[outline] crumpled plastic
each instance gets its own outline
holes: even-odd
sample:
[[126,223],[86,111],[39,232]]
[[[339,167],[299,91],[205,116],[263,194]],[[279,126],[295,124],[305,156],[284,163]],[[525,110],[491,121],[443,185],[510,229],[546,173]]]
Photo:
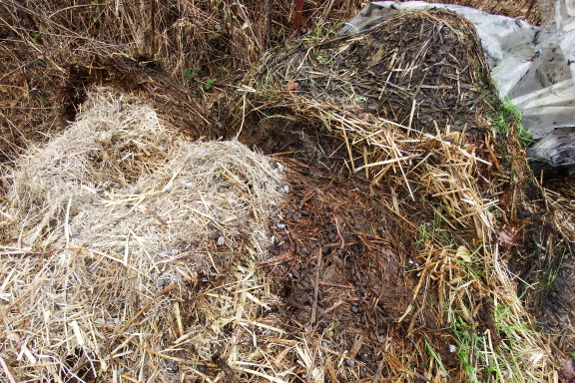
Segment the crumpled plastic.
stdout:
[[575,0],[538,0],[544,22],[539,28],[522,20],[496,15],[492,15],[476,9],[457,5],[432,3],[421,1],[412,1],[401,3],[390,1],[377,1],[369,4],[340,30],[339,34],[364,32],[385,21],[401,13],[419,10],[446,9],[461,14],[474,25],[491,70],[491,76],[501,99],[505,102],[510,102],[521,115],[523,128],[529,133],[535,144],[527,149],[527,156],[538,160],[542,160],[554,167],[575,165]]

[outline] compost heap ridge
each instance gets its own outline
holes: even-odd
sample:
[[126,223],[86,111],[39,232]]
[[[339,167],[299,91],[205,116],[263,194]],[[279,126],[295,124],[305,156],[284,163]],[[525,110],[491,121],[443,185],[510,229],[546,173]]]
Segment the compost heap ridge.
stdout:
[[426,12],[413,12],[395,17],[364,33],[319,42],[309,38],[289,43],[284,48],[270,51],[263,59],[264,63],[256,77],[256,89],[272,84],[277,92],[281,86],[283,93],[292,93],[300,99],[291,106],[302,108],[304,117],[309,103],[319,102],[364,118],[381,117],[415,129],[433,133],[449,124],[452,130],[463,131],[478,127],[477,115],[487,112],[486,92],[488,75],[487,66],[473,26],[461,16],[449,11],[441,10]]
[[[464,18],[442,10],[399,15],[362,34],[321,41],[308,37],[294,41],[269,53],[258,70],[248,76],[226,127],[230,136],[238,135],[243,143],[294,156],[333,181],[339,173],[348,171],[371,182],[371,199],[353,202],[363,205],[383,204],[398,225],[389,225],[384,234],[399,241],[392,241],[392,256],[405,263],[399,265],[413,278],[414,287],[405,311],[394,316],[393,300],[374,294],[361,295],[361,306],[367,316],[365,336],[375,343],[380,363],[368,365],[374,375],[407,382],[421,378],[460,381],[484,381],[494,375],[520,381],[544,381],[558,377],[556,362],[562,355],[552,351],[530,318],[516,292],[517,277],[506,266],[526,232],[526,223],[516,217],[524,199],[523,183],[513,181],[528,173],[517,137],[517,124],[507,122],[488,79],[488,70],[472,27]],[[296,249],[285,274],[294,286],[309,284],[297,264],[308,264],[309,255],[327,250],[333,264],[339,257],[353,263],[354,254],[346,244],[350,236],[369,249],[369,245],[348,222],[353,213],[348,210],[331,231],[334,237],[341,236],[344,255],[330,255],[333,243],[301,253]],[[318,287],[317,276],[313,296],[287,303],[298,314],[307,300],[322,310],[332,310],[329,304],[329,287]],[[385,248],[372,253],[372,262],[358,263],[364,271],[386,264],[380,259],[392,257]],[[335,285],[366,284],[365,290],[378,291],[377,282],[356,281],[351,277],[331,281]],[[383,325],[395,335],[394,341],[373,332],[382,324],[378,311],[388,313]],[[331,317],[341,333],[354,331],[344,325],[347,313]],[[317,192],[310,186],[300,202],[307,210]],[[341,200],[324,211],[341,212],[349,201]],[[362,237],[378,236],[376,228],[381,222],[374,222]],[[455,356],[462,362],[457,369],[445,362]],[[351,367],[340,374],[349,378],[358,372]],[[420,365],[420,373],[414,368],[397,369],[411,363]],[[320,255],[311,268],[322,268]],[[331,327],[326,322],[316,325],[325,331]],[[320,331],[314,341],[321,345]],[[445,342],[452,342],[453,349],[445,347]],[[302,227],[297,221],[289,228]],[[406,337],[415,344],[402,342]]]
[[[255,311],[265,309],[274,298],[254,272],[255,262],[265,259],[269,236],[268,229],[285,195],[284,175],[273,161],[249,150],[237,142],[183,142],[161,125],[151,107],[126,98],[119,109],[121,97],[104,93],[91,95],[85,111],[71,128],[44,146],[35,148],[20,160],[12,174],[6,175],[10,184],[8,203],[2,207],[3,244],[1,248],[2,312],[3,323],[1,356],[11,370],[3,370],[17,381],[67,381],[72,378],[116,380],[121,373],[127,379],[150,379],[162,373],[162,381],[179,381],[179,370],[174,365],[191,366],[187,373],[201,375],[205,368],[195,365],[221,351],[238,358],[246,330],[257,335],[263,330],[273,333],[274,326],[254,323]],[[222,329],[241,322],[231,334]]]

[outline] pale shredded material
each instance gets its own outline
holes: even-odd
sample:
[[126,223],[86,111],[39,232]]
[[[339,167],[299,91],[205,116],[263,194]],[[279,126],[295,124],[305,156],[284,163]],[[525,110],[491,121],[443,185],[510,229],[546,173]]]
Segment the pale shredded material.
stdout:
[[[20,368],[3,371],[17,381],[68,381],[72,376],[84,380],[116,381],[120,375],[130,381],[179,381],[186,374],[173,366],[188,366],[187,375],[205,376],[195,364],[223,350],[237,359],[240,345],[225,341],[224,325],[241,323],[231,337],[240,337],[243,331],[281,330],[255,322],[255,311],[275,299],[254,273],[256,263],[266,257],[266,248],[270,243],[268,221],[276,218],[284,197],[285,184],[281,166],[237,142],[186,142],[161,125],[152,109],[145,104],[121,99],[121,95],[101,92],[92,95],[77,123],[45,146],[33,149],[4,180],[10,185],[8,206],[2,206],[1,227],[5,240],[0,248],[0,306],[3,322],[0,355],[5,362]],[[217,278],[226,278],[220,287],[210,290],[199,286]],[[258,375],[266,376],[264,365]]]

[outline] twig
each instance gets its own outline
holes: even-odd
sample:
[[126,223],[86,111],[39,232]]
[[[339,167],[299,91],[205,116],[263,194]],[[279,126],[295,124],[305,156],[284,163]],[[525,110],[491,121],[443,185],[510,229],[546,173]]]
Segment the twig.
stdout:
[[379,362],[377,370],[373,380],[373,383],[377,383],[379,380],[381,376],[384,364],[386,360],[384,356],[382,354],[382,360]]
[[70,209],[72,201],[72,197],[70,197],[66,208],[65,220],[64,227],[65,233],[66,243],[70,243],[70,226],[69,222],[70,214]]
[[355,286],[347,285],[340,284],[322,281],[318,281],[318,284],[324,286],[340,288],[345,289],[353,289],[357,288]]
[[294,252],[290,250],[290,252],[277,256],[261,262],[259,264],[260,267],[266,267],[273,266],[292,260]]
[[4,371],[5,374],[10,382],[11,383],[16,383],[16,381],[12,375],[6,363],[2,357],[0,355],[0,365]]
[[224,373],[229,381],[234,382],[238,381],[237,380],[236,375],[233,369],[217,354],[212,357],[212,362],[218,366]]
[[177,286],[176,284],[171,284],[165,288],[157,294],[151,299],[149,301],[145,306],[122,327],[121,330],[117,331],[117,333],[121,333],[125,331],[146,309],[159,297],[163,295],[165,293],[171,290]]
[[58,10],[47,16],[47,19],[50,19],[54,16],[60,13],[70,10],[78,8],[87,7],[93,7],[102,6],[106,6],[106,4],[98,4],[90,3],[92,4],[77,5],[64,8]]
[[336,215],[335,214],[331,214],[334,219],[338,236],[341,240],[341,244],[340,248],[343,249],[345,245],[345,240],[341,233],[339,226],[339,223]]
[[316,319],[318,301],[319,289],[319,281],[321,270],[322,259],[323,249],[321,246],[318,250],[317,261],[317,266],[316,275],[314,283],[314,298],[312,308],[312,312],[310,320],[310,325],[313,325],[315,323]]

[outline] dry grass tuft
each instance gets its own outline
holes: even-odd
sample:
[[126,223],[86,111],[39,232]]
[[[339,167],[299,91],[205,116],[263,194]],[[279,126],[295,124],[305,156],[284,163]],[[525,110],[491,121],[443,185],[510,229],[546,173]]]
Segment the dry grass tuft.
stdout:
[[[153,101],[159,112],[170,113],[164,109],[176,109],[179,118],[171,122],[179,128],[206,135],[206,126],[211,129],[211,123],[220,120],[220,111],[212,105],[218,100],[213,89],[232,85],[242,78],[245,71],[253,66],[268,48],[282,42],[293,34],[294,9],[290,0],[251,2],[226,0],[220,1],[153,0],[145,3],[134,0],[103,2],[80,1],[73,4],[50,1],[43,2],[8,0],[0,3],[0,94],[3,100],[3,109],[0,114],[0,161],[9,161],[24,153],[29,143],[47,140],[74,120],[79,106],[86,100],[86,90],[92,86],[117,86],[128,92],[139,92]],[[307,4],[304,16],[306,30],[319,29],[329,21],[350,19],[364,5],[357,0],[341,2],[318,0]]]

